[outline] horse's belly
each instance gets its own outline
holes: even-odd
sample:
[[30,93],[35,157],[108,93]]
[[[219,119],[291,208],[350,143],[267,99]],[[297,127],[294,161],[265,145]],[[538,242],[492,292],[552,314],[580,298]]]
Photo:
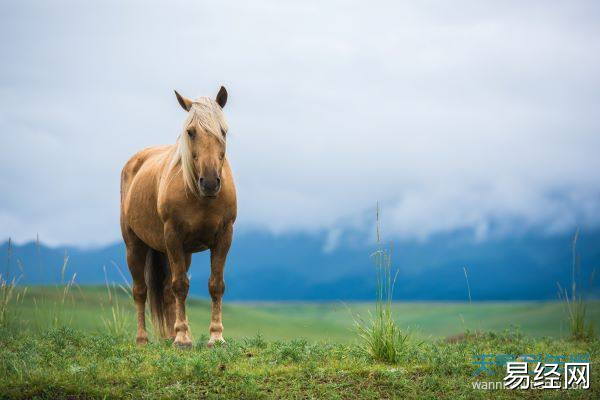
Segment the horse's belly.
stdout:
[[195,253],[204,251],[208,249],[209,248],[205,245],[199,244],[190,244],[190,245],[185,247],[184,250],[187,253]]
[[141,218],[136,218],[136,215],[131,215],[129,221],[130,227],[139,239],[140,239],[147,245],[155,250],[162,252],[166,251],[164,240],[163,225],[159,218],[150,218],[146,215]]

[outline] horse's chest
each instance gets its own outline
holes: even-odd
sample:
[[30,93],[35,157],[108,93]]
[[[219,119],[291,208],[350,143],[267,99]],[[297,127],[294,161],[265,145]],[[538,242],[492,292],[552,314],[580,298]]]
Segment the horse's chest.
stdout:
[[184,248],[186,252],[197,252],[212,247],[218,234],[222,228],[222,218],[214,215],[201,215],[191,216],[182,224],[184,228],[182,234]]

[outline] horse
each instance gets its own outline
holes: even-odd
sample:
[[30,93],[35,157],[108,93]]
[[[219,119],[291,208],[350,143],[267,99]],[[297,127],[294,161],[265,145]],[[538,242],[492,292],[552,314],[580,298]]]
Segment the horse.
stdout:
[[185,303],[189,288],[188,272],[191,262],[192,253],[210,250],[210,273],[208,287],[211,298],[211,312],[209,347],[218,342],[224,343],[221,305],[225,287],[223,274],[227,256],[232,241],[233,227],[237,212],[236,192],[231,170],[226,155],[226,139],[228,128],[223,111],[228,95],[223,85],[214,99],[203,97],[193,100],[174,92],[180,105],[188,114],[176,143],[169,146],[150,147],[140,151],[128,160],[121,172],[120,226],[126,247],[126,260],[133,279],[132,294],[137,313],[137,344],[143,345],[148,342],[145,317],[145,304],[148,299],[153,323],[161,338],[171,339],[176,347],[189,348],[193,345],[186,315]]

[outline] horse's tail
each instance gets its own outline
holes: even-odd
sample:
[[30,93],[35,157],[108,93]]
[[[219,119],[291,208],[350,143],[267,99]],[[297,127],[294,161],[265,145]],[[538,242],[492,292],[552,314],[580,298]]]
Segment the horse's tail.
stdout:
[[170,271],[167,258],[163,253],[150,249],[147,255],[145,267],[145,278],[147,287],[148,301],[152,319],[155,330],[162,338],[168,337],[169,333],[168,323],[169,319],[167,315],[169,311],[165,303],[165,285],[170,277]]

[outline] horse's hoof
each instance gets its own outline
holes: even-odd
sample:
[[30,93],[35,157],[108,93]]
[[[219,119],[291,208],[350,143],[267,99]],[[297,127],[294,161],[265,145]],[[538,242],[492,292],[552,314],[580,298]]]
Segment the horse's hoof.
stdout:
[[180,342],[174,341],[176,342],[173,342],[174,347],[184,350],[190,350],[192,347],[192,343],[191,341],[187,342]]
[[147,344],[148,342],[148,338],[146,337],[137,337],[136,340],[136,344],[139,346],[143,346]]
[[207,342],[206,346],[209,348],[213,347],[216,344],[221,345],[225,345],[226,343],[226,341],[222,338],[216,339],[212,339],[212,338]]

